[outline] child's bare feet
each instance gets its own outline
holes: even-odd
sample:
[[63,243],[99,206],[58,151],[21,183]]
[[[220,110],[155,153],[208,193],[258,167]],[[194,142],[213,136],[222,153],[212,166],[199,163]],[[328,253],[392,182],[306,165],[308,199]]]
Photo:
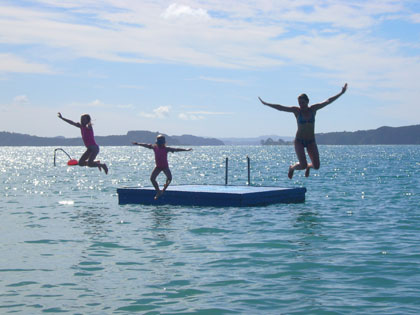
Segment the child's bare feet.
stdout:
[[159,190],[155,196],[154,199],[157,200],[163,193],[163,191]]
[[310,173],[310,167],[307,167],[305,173],[305,177],[309,177]]
[[163,188],[162,193],[165,192],[169,185],[169,183],[166,183]]
[[289,179],[292,179],[294,173],[294,169],[291,165],[289,168],[288,175]]

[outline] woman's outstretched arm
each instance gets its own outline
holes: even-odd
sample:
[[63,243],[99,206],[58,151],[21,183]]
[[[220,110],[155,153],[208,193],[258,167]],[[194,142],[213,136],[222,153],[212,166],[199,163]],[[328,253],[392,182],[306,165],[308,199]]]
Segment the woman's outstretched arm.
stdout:
[[259,97],[258,97],[262,104],[266,105],[267,106],[271,107],[280,111],[290,112],[294,113],[295,112],[297,108],[295,107],[290,107],[277,104],[274,104],[268,103],[264,101]]
[[150,149],[154,148],[153,147],[153,145],[152,144],[140,143],[136,142],[132,142],[133,145],[137,145],[140,146]]
[[59,118],[68,123],[76,127],[80,128],[81,126],[81,124],[79,123],[74,122],[71,120],[67,119],[62,116],[60,112],[57,115]]
[[328,105],[333,102],[342,95],[346,92],[347,88],[347,82],[343,87],[341,92],[336,95],[329,98],[325,101],[317,104],[312,105],[311,108],[312,109],[316,111]]

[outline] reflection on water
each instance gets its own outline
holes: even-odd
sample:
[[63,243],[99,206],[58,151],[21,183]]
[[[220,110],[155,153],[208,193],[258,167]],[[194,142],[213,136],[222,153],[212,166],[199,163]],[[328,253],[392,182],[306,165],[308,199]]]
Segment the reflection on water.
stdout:
[[173,214],[173,209],[168,207],[164,206],[162,207],[153,207],[152,212],[153,218],[153,222],[152,229],[167,228],[169,228],[170,225],[172,220]]
[[75,210],[75,215],[74,219],[75,219],[79,222],[81,227],[85,230],[85,234],[90,235],[104,235],[105,233],[104,228],[106,223],[104,213],[98,212],[98,209],[86,209],[84,210]]
[[[230,184],[244,185],[247,181],[246,155],[251,158],[251,182],[257,185],[304,186],[308,189],[305,203],[251,208],[209,208],[160,206],[118,205],[116,188],[122,186],[150,186],[150,175],[154,164],[152,152],[132,147],[103,147],[100,154],[110,167],[108,176],[94,169],[65,166],[65,157],[57,157],[57,167],[53,166],[53,148],[28,148],[10,147],[0,148],[0,219],[2,223],[0,247],[0,313],[68,312],[74,314],[142,313],[147,314],[180,313],[203,314],[268,314],[289,313],[312,314],[336,313],[345,314],[359,313],[418,314],[418,295],[420,279],[417,250],[420,227],[419,199],[420,169],[417,162],[420,151],[419,146],[320,146],[322,168],[306,178],[298,171],[292,181],[287,178],[288,165],[297,159],[292,146],[266,147],[256,146],[226,147],[198,147],[187,154],[178,153],[169,155],[174,184],[224,184],[224,158],[229,157]],[[67,151],[76,156],[83,151],[83,147],[69,147]]]

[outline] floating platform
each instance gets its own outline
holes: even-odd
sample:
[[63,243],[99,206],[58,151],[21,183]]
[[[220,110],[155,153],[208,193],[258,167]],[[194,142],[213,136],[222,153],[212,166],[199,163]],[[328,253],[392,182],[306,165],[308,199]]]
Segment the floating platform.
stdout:
[[119,205],[126,204],[159,205],[165,204],[172,205],[195,206],[237,207],[252,206],[260,206],[279,203],[300,203],[305,201],[306,188],[291,188],[269,187],[247,186],[217,185],[173,185],[168,188],[162,196],[158,200],[154,200],[157,191],[152,187],[125,187],[117,189]]

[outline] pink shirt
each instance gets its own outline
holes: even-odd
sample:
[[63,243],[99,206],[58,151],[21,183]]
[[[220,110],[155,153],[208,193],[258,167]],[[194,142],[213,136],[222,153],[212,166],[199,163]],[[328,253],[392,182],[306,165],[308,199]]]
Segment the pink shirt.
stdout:
[[167,158],[168,151],[166,147],[160,147],[156,145],[152,147],[154,148],[153,149],[155,154],[155,159],[156,165],[158,168],[165,169],[169,167],[168,161]]
[[94,133],[92,128],[89,128],[85,126],[82,126],[80,127],[83,141],[86,147],[93,145],[97,145],[94,138]]

